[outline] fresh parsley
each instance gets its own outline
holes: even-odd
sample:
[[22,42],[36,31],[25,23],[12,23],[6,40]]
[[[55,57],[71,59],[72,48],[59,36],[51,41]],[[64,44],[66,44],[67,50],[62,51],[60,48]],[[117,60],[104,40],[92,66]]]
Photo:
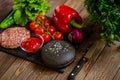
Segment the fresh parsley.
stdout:
[[111,46],[112,43],[113,45],[113,40],[115,40],[120,41],[120,0],[85,0],[85,4],[89,14],[90,19],[94,22],[101,26],[102,31],[100,35],[101,35],[101,39],[104,43],[105,42],[106,45]]

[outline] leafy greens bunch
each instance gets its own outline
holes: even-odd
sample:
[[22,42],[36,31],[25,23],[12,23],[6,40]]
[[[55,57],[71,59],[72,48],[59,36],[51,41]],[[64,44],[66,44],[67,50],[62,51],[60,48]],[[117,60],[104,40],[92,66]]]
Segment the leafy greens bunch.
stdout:
[[30,21],[33,21],[38,14],[42,14],[45,15],[50,8],[50,7],[47,1],[45,0],[14,0],[14,4],[13,9],[15,11],[14,15],[14,19],[15,23],[19,25],[24,26]]
[[112,43],[113,45],[113,40],[115,40],[120,41],[120,0],[85,0],[85,4],[89,14],[90,19],[94,22],[100,25],[102,30],[101,35],[101,39],[104,43],[105,42],[106,45],[111,46]]

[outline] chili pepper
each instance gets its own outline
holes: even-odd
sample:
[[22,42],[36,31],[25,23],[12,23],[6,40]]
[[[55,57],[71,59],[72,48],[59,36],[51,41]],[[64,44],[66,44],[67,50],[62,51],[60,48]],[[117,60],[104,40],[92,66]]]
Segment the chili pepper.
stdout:
[[63,4],[61,5],[60,5],[56,7],[54,12],[53,17],[52,19],[55,25],[58,29],[59,30],[64,33],[69,33],[71,31],[72,27],[81,28],[84,26],[81,26],[82,22],[82,18],[81,17],[78,13],[77,11],[76,11],[72,8]]

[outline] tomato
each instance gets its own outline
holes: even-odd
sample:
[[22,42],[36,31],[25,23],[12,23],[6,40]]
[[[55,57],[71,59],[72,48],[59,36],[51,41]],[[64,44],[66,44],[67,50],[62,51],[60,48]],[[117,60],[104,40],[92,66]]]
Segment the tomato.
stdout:
[[56,30],[55,27],[51,26],[48,28],[48,32],[51,34],[54,34]]
[[39,21],[46,20],[46,17],[44,15],[40,14],[36,17],[36,21]]
[[39,26],[39,24],[34,23],[36,22],[31,22],[29,25],[30,30],[34,32]]
[[35,53],[41,48],[43,43],[42,39],[37,38],[33,37],[32,37],[30,38],[29,38],[26,40],[22,42],[21,47],[23,50],[29,53],[35,54],[33,53]]
[[40,35],[44,33],[45,32],[44,28],[40,27],[41,28],[37,28],[35,31],[36,34],[40,34]]
[[47,18],[44,23],[44,25],[47,29],[48,25],[49,27],[51,23]]
[[49,34],[45,33],[43,35],[42,33],[43,40],[44,38],[44,43],[48,43],[51,39],[51,36]]
[[55,32],[53,35],[54,40],[63,40],[63,34],[60,32]]
[[42,35],[43,39],[44,39],[44,43],[48,43],[51,39],[59,40],[63,40],[63,34],[60,32],[56,31],[56,28],[55,27],[51,25],[51,21],[48,19],[47,18],[45,15],[40,14],[36,17],[35,21],[30,23],[30,27],[31,31],[32,31],[36,34]]

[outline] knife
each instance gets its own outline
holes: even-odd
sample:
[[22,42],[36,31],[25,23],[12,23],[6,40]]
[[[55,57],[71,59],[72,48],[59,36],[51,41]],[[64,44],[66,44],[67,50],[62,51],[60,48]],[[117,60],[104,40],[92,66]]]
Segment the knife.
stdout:
[[77,73],[81,70],[84,65],[93,54],[96,48],[96,43],[92,43],[94,44],[90,44],[92,45],[88,47],[87,50],[85,50],[86,53],[85,54],[79,61],[70,74],[69,73],[68,80],[74,80],[76,75],[77,75]]

